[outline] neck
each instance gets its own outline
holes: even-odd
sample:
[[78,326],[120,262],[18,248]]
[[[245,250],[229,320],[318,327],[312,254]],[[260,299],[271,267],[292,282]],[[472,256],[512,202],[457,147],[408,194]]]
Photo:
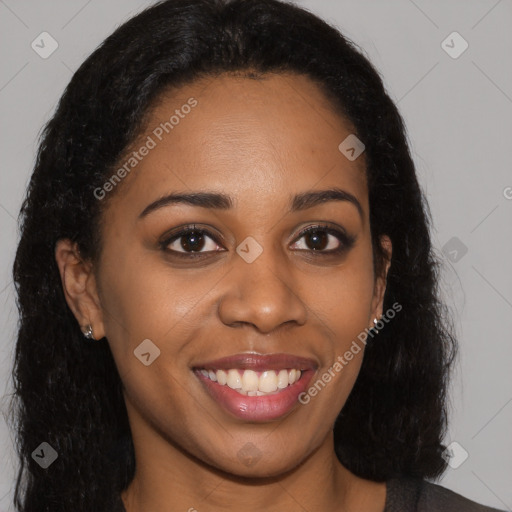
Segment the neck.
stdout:
[[339,463],[334,451],[332,431],[316,450],[298,466],[278,477],[266,478],[243,478],[223,472],[203,463],[169,443],[167,439],[159,438],[160,442],[144,444],[144,450],[136,453],[137,466],[134,478],[127,490],[121,494],[127,512],[141,512],[149,510],[153,512],[194,511],[214,510],[220,512],[237,510],[254,511],[280,511],[284,509],[292,511],[317,510],[326,511],[361,510],[380,512],[384,509],[385,485],[358,478]]

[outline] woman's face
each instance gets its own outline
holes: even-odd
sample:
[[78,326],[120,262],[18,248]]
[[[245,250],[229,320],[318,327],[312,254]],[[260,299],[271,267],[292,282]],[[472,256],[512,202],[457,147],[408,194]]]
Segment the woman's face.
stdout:
[[[268,75],[260,80],[225,75],[191,84],[163,96],[150,115],[146,130],[132,149],[138,152],[130,164],[128,155],[117,168],[131,169],[123,180],[106,193],[113,195],[104,214],[103,247],[96,274],[100,315],[93,326],[97,337],[106,335],[121,375],[136,450],[153,450],[155,455],[176,448],[224,471],[240,475],[276,475],[295,467],[326,440],[356,380],[364,354],[362,349],[304,406],[297,396],[315,384],[381,312],[383,281],[374,277],[364,154],[350,161],[337,147],[353,132],[308,78],[294,75]],[[198,201],[160,200],[168,195],[214,194],[200,206]],[[315,200],[315,194],[332,189],[339,191],[338,199]],[[193,232],[177,237],[183,228],[196,226]],[[320,225],[316,232],[302,234],[304,229]]]

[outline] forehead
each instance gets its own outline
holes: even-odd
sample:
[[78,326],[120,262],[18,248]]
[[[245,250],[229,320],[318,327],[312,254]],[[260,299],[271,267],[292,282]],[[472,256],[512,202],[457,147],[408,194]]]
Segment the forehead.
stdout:
[[306,76],[291,74],[269,74],[257,79],[228,74],[216,77],[209,77],[161,94],[147,115],[144,130],[119,164],[125,164],[133,151],[148,147],[143,156],[139,155],[120,187],[120,198],[132,205],[143,207],[143,203],[177,189],[181,191],[206,189],[227,192],[237,200],[256,201],[261,206],[266,202],[270,205],[303,190],[333,186],[342,187],[357,197],[367,207],[364,154],[354,161],[347,159],[337,146],[355,130],[336,110],[317,85]]

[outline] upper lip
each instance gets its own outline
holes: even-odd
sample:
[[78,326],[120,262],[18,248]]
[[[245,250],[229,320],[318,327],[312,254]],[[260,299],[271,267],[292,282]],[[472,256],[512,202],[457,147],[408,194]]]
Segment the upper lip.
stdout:
[[315,370],[317,366],[316,362],[312,359],[283,353],[269,354],[241,353],[210,361],[195,365],[194,368],[198,369],[215,370],[222,369],[226,370],[233,369],[250,369],[255,371],[276,370],[287,369],[285,368],[304,370]]

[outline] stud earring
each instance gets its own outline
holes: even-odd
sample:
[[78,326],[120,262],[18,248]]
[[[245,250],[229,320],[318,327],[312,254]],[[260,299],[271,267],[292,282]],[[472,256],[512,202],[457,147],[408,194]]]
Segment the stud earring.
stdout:
[[379,331],[376,327],[378,323],[379,322],[377,318],[374,318],[373,323],[375,324],[369,328],[369,334],[372,338],[376,333],[377,335]]
[[96,338],[94,338],[92,326],[89,324],[86,328],[85,332],[84,330],[83,333],[85,338],[90,340],[94,340]]

